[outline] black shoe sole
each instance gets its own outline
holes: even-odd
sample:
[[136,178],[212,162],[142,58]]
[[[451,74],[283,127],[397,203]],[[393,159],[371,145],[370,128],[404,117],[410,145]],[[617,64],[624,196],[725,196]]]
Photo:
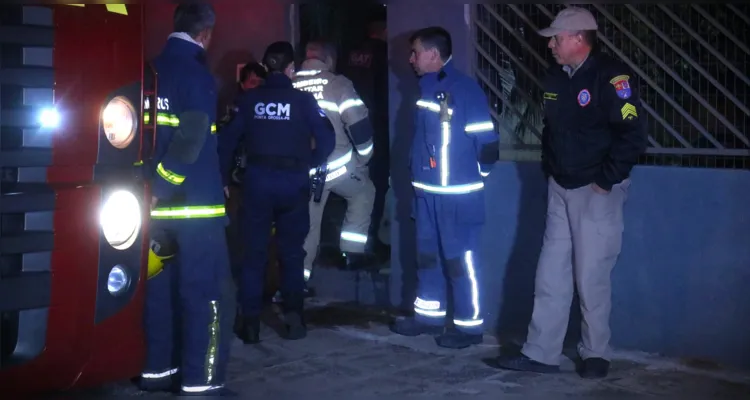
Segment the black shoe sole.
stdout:
[[500,359],[496,359],[492,366],[498,369],[522,372],[529,372],[543,374],[552,374],[560,372],[559,367],[545,365],[539,364],[530,364],[527,362],[520,363],[520,362],[509,361]]

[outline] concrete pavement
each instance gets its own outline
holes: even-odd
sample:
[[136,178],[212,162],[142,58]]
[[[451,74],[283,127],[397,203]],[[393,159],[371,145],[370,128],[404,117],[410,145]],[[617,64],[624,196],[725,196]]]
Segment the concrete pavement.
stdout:
[[[431,337],[406,338],[392,334],[387,328],[388,315],[383,311],[359,308],[348,305],[318,302],[307,314],[310,326],[309,337],[299,341],[282,340],[271,327],[265,326],[261,344],[247,347],[237,340],[233,344],[228,386],[246,399],[359,399],[382,398],[397,399],[408,398],[495,399],[499,398],[550,399],[571,397],[580,398],[628,398],[659,397],[709,399],[731,399],[750,398],[750,372],[731,371],[709,364],[699,365],[632,352],[618,352],[609,378],[598,381],[584,380],[575,375],[573,362],[568,360],[563,365],[564,372],[552,375],[502,371],[490,367],[486,363],[498,354],[499,348],[494,337],[486,337],[484,344],[470,349],[457,351],[438,348]],[[169,395],[140,393],[128,383],[121,383],[97,390],[77,393],[75,397],[109,397],[120,395],[160,398]]]

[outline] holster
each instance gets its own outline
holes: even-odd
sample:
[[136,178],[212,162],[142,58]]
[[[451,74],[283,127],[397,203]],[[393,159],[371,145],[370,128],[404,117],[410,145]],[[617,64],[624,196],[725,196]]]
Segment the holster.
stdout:
[[311,191],[314,203],[320,203],[325,185],[327,173],[327,169],[326,164],[317,168],[311,179]]

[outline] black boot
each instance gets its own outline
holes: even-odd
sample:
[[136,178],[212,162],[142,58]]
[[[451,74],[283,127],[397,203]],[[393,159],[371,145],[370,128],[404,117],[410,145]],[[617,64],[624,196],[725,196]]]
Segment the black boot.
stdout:
[[399,318],[392,322],[390,326],[391,331],[400,335],[405,336],[413,337],[425,334],[434,336],[441,335],[444,331],[444,326],[437,326],[427,325],[419,322],[412,317],[405,317],[403,318]]
[[235,332],[240,340],[242,340],[246,344],[256,344],[260,342],[260,317],[243,317],[239,322]]
[[206,398],[221,397],[239,397],[239,394],[235,392],[224,387],[217,387],[217,388],[205,391],[196,392],[192,392],[184,389],[179,392],[179,397],[202,397]]
[[291,340],[297,340],[305,338],[307,333],[307,329],[302,316],[301,313],[295,312],[288,312],[284,314],[284,319],[286,327],[286,339]]
[[141,391],[153,393],[160,392],[170,392],[175,393],[179,391],[179,385],[172,375],[164,378],[150,379],[141,377],[136,379],[136,384],[139,390]]
[[466,348],[472,345],[477,345],[483,342],[483,334],[470,334],[453,329],[454,330],[449,330],[436,338],[437,345],[441,347],[455,349],[461,349]]

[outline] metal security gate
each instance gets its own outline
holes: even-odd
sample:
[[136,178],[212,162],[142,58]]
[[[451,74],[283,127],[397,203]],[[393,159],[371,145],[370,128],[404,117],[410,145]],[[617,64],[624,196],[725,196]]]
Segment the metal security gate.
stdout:
[[[642,105],[648,120],[649,148],[641,160],[643,164],[725,168],[748,168],[750,164],[750,41],[750,6],[743,4],[668,4],[652,5],[592,4],[585,5],[597,19],[599,27],[599,48],[629,65],[639,83]],[[507,160],[539,160],[542,123],[542,79],[547,68],[554,63],[547,48],[547,40],[537,35],[536,31],[548,26],[556,14],[564,5],[542,4],[478,4],[474,12],[475,74],[488,96],[496,119],[503,133],[501,158]]]

